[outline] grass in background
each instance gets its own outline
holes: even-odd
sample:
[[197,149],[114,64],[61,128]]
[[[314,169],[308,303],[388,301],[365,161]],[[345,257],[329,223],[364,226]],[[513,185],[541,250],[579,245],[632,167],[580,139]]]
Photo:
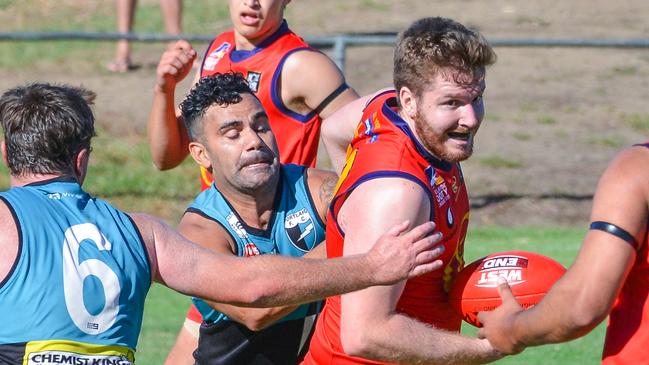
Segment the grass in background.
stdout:
[[154,365],[163,364],[169,350],[175,342],[176,335],[181,327],[190,304],[190,298],[173,291],[159,284],[154,284],[150,290],[146,301],[143,322],[143,329],[140,335],[136,355],[136,364],[141,365]]
[[[116,32],[115,5],[113,1],[92,1],[87,2],[34,0],[1,0],[0,5],[0,21],[3,25],[3,32]],[[104,62],[112,56],[115,41],[27,41],[0,41],[0,54],[12,57],[0,57],[0,68],[22,69],[38,64],[60,64],[71,59],[81,59],[94,60],[98,64]],[[187,34],[215,34],[228,26],[229,19],[225,2],[216,2],[212,0],[193,0],[184,2],[183,15],[183,32]],[[144,2],[140,1],[137,6],[133,32],[140,33],[160,33],[164,31],[159,2]]]
[[[88,178],[83,186],[90,192],[106,199],[122,209],[148,212],[163,217],[168,223],[175,225],[187,204],[198,192],[197,170],[190,158],[179,168],[163,173],[156,170],[151,162],[146,143],[142,138],[115,138],[100,132],[95,141]],[[3,25],[3,31],[68,31],[115,32],[115,10],[113,1],[97,1],[79,2],[71,0],[0,0],[0,21]],[[512,249],[534,251],[553,257],[568,266],[575,256],[584,233],[578,229],[524,228],[491,228],[470,229],[465,256],[468,263],[490,253]],[[143,328],[137,352],[138,365],[161,364],[173,342],[183,320],[190,299],[158,285],[153,285],[147,300]],[[67,64],[74,59],[85,59],[100,64],[111,58],[115,41],[101,42],[63,41],[51,42],[7,42],[0,42],[0,54],[12,57],[0,57],[0,67],[8,69],[28,69],[36,65]],[[599,364],[604,328],[603,324],[587,337],[571,343],[529,349],[519,356],[501,360],[498,364]],[[215,34],[228,26],[227,11],[224,1],[204,0],[185,2],[183,18],[184,34]],[[159,32],[163,29],[158,1],[140,1],[137,8],[134,32],[140,33]],[[645,114],[623,116],[626,125],[638,131],[648,131]],[[496,156],[481,163],[502,168],[519,168],[521,163]],[[6,168],[0,164],[0,189],[10,186]],[[521,106],[522,114],[539,111],[538,105],[531,103]],[[365,6],[382,6],[379,2],[369,0],[363,2]],[[468,334],[476,331],[468,325],[464,327]],[[523,123],[522,115],[514,122]],[[519,139],[523,140],[527,137],[520,134]]]
[[[96,196],[107,200],[121,209],[128,211],[139,211],[155,215],[162,218],[168,223],[175,226],[189,203],[199,191],[198,168],[192,159],[188,157],[182,165],[170,171],[161,172],[156,169],[151,161],[147,141],[136,136],[115,138],[99,131],[92,143],[93,147],[88,174],[83,185],[85,190]],[[4,164],[0,164],[0,189],[5,191],[10,185],[8,171]]]
[[501,168],[508,169],[517,169],[523,167],[524,165],[522,162],[504,157],[496,155],[489,155],[487,156],[482,156],[478,158],[478,162],[483,166],[492,168],[497,169]]

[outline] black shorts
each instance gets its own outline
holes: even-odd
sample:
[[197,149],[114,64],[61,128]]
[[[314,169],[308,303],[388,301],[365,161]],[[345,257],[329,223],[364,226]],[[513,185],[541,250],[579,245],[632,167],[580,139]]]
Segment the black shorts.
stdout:
[[299,364],[306,353],[315,324],[316,315],[311,315],[305,318],[280,322],[260,331],[252,331],[240,323],[228,320],[214,323],[203,322],[200,328],[198,346],[193,355],[197,365],[244,365],[248,364],[261,365],[290,365]]

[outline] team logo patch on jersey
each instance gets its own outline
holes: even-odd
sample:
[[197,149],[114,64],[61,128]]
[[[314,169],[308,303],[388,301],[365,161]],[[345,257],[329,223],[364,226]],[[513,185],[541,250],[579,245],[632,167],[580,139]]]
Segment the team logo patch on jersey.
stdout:
[[206,58],[203,65],[203,69],[209,71],[213,71],[218,63],[227,53],[231,46],[229,42],[224,42],[211,52]]
[[316,243],[316,234],[314,221],[307,210],[304,208],[294,213],[292,213],[286,216],[284,224],[286,234],[293,245],[300,250],[305,251],[309,251]]
[[435,198],[437,203],[440,207],[446,204],[450,199],[450,194],[446,182],[442,176],[440,176],[432,166],[426,168],[425,172],[429,180],[430,185],[433,190],[433,194]]
[[367,143],[374,143],[378,138],[378,131],[377,131],[380,127],[380,123],[375,112],[372,116],[362,121],[361,125],[362,125],[364,130],[362,133],[366,136],[370,137]]
[[[451,188],[454,194],[456,194],[457,193],[459,188],[458,187],[457,180],[456,176],[453,176],[452,179]],[[457,201],[457,198],[456,199]]]
[[261,73],[250,71],[249,71],[246,78],[247,78],[248,84],[252,92],[256,93],[258,90],[261,77]]

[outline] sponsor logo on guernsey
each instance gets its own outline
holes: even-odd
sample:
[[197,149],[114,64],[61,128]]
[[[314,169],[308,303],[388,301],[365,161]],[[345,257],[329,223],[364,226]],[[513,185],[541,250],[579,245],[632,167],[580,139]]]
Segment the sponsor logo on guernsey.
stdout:
[[476,286],[493,288],[497,287],[497,281],[499,277],[504,277],[510,286],[518,285],[526,281],[522,276],[522,269],[527,267],[528,263],[528,259],[520,256],[495,256],[483,261],[478,268],[480,275],[480,279],[477,281]]
[[438,206],[440,207],[446,204],[450,199],[450,194],[446,182],[442,176],[440,176],[432,166],[428,166],[425,171],[425,172],[429,179],[429,183],[431,187]]
[[248,234],[239,220],[235,214],[232,212],[225,218],[229,225],[239,238],[243,239],[246,243],[243,249],[243,255],[246,257],[252,256],[256,256],[261,254],[258,248],[250,239]]
[[227,221],[230,226],[240,239],[241,238],[247,240],[249,238],[247,233],[243,227],[239,220],[234,213],[230,213],[226,218]]
[[254,243],[251,242],[244,245],[244,256],[246,257],[257,256],[261,254],[258,248]]
[[293,245],[301,251],[308,251],[317,244],[316,239],[315,225],[311,216],[307,210],[304,208],[296,212],[290,214],[286,216],[284,224],[286,234]]
[[30,365],[133,365],[127,358],[122,356],[100,355],[88,355],[64,351],[44,351],[42,352],[33,352],[29,354],[27,364]]
[[203,65],[204,70],[213,71],[218,63],[227,53],[231,46],[229,42],[224,42],[215,49],[207,56]]
[[81,194],[74,194],[63,192],[64,193],[58,192],[54,192],[56,193],[51,193],[46,196],[50,199],[56,200],[60,200],[64,198],[75,198],[79,199],[83,197],[83,195]]
[[249,71],[246,78],[249,86],[252,92],[257,93],[258,90],[261,77],[261,73],[250,71]]

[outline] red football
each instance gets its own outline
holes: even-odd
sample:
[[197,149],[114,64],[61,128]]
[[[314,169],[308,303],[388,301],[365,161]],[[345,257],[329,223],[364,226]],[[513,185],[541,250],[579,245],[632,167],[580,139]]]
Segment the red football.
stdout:
[[505,277],[521,307],[528,308],[538,303],[554,283],[567,271],[561,264],[546,256],[536,253],[520,251],[507,251],[505,252],[495,253],[475,261],[464,268],[458,273],[453,282],[449,294],[449,300],[451,305],[463,318],[467,322],[478,327],[482,327],[477,318],[477,313],[481,311],[490,311],[501,305],[501,300],[497,290],[497,277]]

